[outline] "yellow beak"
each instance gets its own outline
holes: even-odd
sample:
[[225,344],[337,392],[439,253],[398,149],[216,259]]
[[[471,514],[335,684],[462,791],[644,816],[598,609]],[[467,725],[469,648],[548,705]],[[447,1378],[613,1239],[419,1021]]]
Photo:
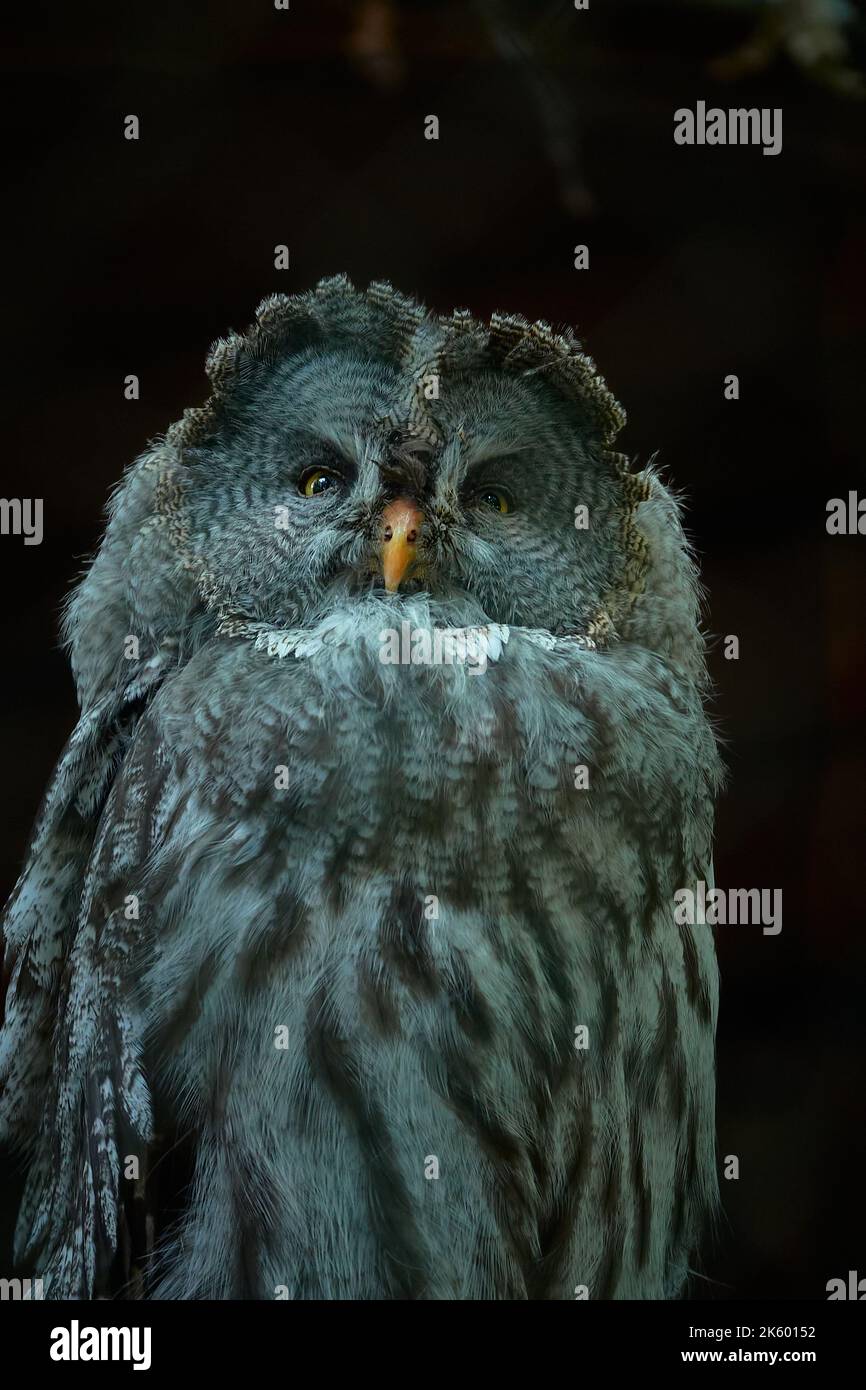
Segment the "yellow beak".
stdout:
[[416,557],[417,540],[421,530],[423,514],[416,504],[409,498],[401,497],[389,503],[382,515],[383,526],[381,548],[382,569],[386,591],[395,592],[413,567]]

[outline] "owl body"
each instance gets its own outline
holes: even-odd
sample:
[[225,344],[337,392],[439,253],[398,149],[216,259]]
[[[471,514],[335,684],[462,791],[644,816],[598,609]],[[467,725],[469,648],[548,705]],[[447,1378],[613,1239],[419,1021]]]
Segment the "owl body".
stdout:
[[[84,713],[47,797],[29,859],[4,921],[10,981],[0,1048],[0,1122],[31,1154],[18,1245],[40,1264],[50,1297],[91,1296],[119,1283],[158,1298],[476,1299],[665,1298],[680,1292],[694,1243],[715,1199],[712,1062],[718,979],[709,928],[674,923],[674,892],[709,873],[717,752],[705,714],[694,577],[672,499],[655,477],[629,475],[606,448],[615,410],[577,346],[511,319],[486,330],[457,315],[449,326],[382,286],[361,296],[342,279],[263,311],[262,333],[218,349],[211,360],[215,405],[193,414],[126,477],[101,552],[70,607],[69,631]],[[135,1253],[135,1201],[155,1189],[161,1161],[183,1139],[191,1140],[191,1175],[180,1203],[148,1212],[153,1249]],[[467,633],[453,660],[393,660],[393,634]],[[582,505],[595,523],[590,542],[573,523]],[[137,631],[144,639],[131,666],[121,638]]]

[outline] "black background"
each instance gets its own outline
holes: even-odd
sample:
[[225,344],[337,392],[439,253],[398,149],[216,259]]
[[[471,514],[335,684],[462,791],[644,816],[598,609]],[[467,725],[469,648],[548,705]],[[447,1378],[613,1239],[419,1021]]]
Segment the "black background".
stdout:
[[[717,884],[784,889],[784,928],[775,938],[747,926],[719,928],[723,986],[719,1040],[719,1149],[740,1156],[740,1181],[723,1183],[724,1218],[690,1291],[699,1298],[824,1298],[827,1279],[866,1269],[864,1208],[863,860],[864,734],[863,537],[826,535],[826,501],[865,484],[863,462],[864,106],[819,87],[783,57],[752,77],[722,82],[710,62],[748,36],[755,18],[748,6],[592,2],[589,13],[541,0],[508,8],[547,64],[538,79],[568,110],[583,202],[577,215],[549,156],[532,83],[498,52],[491,28],[470,4],[404,3],[396,7],[402,81],[378,85],[351,52],[361,5],[295,0],[284,14],[268,0],[212,0],[206,5],[32,5],[6,40],[0,88],[4,153],[3,496],[44,498],[43,545],[0,537],[4,582],[0,746],[4,796],[0,889],[12,889],[40,796],[77,713],[72,681],[56,639],[60,603],[98,539],[107,491],[145,442],[207,393],[202,361],[213,338],[246,324],[265,293],[306,289],[322,275],[346,270],[358,284],[385,277],[439,309],[504,310],[575,325],[630,417],[621,445],[643,461],[657,449],[667,476],[683,491],[707,589],[717,717],[731,779],[718,811]],[[704,99],[708,105],[782,107],[784,149],[774,158],[755,148],[680,148],[673,143],[673,111]],[[8,1160],[0,1174],[0,1273],[12,1273],[8,1245],[19,1182]],[[290,245],[291,270],[273,270],[275,244]],[[572,269],[574,244],[589,244],[590,270]],[[141,401],[123,399],[127,373],[141,377]],[[739,374],[740,401],[723,399],[725,374]],[[127,113],[141,118],[139,142],[122,138]],[[739,636],[740,660],[724,660],[723,635]],[[424,116],[439,115],[440,140],[423,139]]]

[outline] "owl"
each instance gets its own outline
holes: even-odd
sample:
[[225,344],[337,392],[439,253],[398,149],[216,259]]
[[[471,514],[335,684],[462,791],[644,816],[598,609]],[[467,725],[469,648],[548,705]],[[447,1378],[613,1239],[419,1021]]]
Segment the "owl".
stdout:
[[0,1135],[27,1167],[15,1258],[41,1277],[47,1298],[262,1299],[662,1299],[681,1295],[692,1255],[717,1202],[714,1124],[714,1041],[719,981],[710,927],[676,922],[674,894],[712,875],[712,817],[722,771],[710,721],[697,575],[674,498],[652,467],[636,472],[612,446],[625,416],[573,334],[514,315],[437,314],[383,282],[361,291],[339,275],[302,294],[266,298],[250,331],[216,342],[206,364],[213,392],[137,459],[113,495],[104,540],[65,612],[65,633],[82,712],[45,795],[26,865],[5,912],[0,1056]]

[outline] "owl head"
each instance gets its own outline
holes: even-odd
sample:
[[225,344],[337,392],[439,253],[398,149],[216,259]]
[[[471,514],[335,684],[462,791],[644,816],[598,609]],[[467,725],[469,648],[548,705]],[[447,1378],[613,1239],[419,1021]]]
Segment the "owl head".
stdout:
[[206,578],[211,603],[224,613],[271,621],[307,621],[378,586],[398,592],[426,591],[434,599],[504,622],[552,628],[584,629],[601,621],[603,605],[622,578],[629,558],[624,524],[634,495],[619,457],[608,451],[623,414],[571,337],[556,337],[548,327],[498,315],[484,328],[461,311],[443,319],[381,284],[361,295],[341,276],[298,298],[274,297],[261,306],[253,332],[217,343],[208,361],[215,392],[205,409],[186,419],[175,436],[181,452],[185,520],[192,552]]
[[252,329],[216,342],[206,364],[213,391],[204,406],[190,410],[133,467],[115,497],[108,531],[97,561],[70,604],[67,625],[78,682],[95,694],[117,680],[117,630],[140,634],[155,669],[215,630],[238,632],[249,626],[304,627],[377,594],[428,597],[433,612],[452,625],[489,621],[584,635],[594,644],[642,636],[686,660],[696,638],[696,587],[675,504],[652,471],[636,474],[611,446],[625,416],[570,330],[557,335],[548,325],[498,313],[482,324],[463,310],[440,316],[381,282],[361,293],[339,275],[298,296],[272,296],[260,305]]

